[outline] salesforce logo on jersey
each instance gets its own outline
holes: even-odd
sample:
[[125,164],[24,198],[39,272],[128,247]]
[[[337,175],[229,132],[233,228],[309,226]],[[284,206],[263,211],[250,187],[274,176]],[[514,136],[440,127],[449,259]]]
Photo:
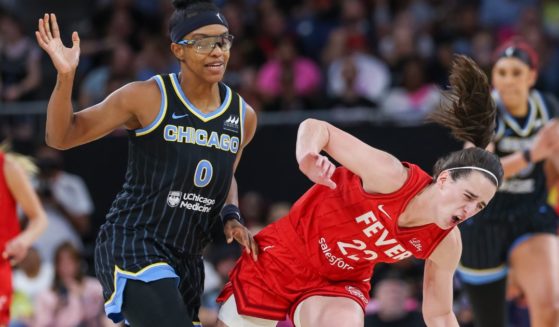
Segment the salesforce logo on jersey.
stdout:
[[168,205],[173,208],[177,207],[194,211],[205,213],[209,212],[212,208],[215,203],[215,199],[206,198],[198,194],[192,193],[184,193],[180,191],[170,191],[168,195],[167,202]]

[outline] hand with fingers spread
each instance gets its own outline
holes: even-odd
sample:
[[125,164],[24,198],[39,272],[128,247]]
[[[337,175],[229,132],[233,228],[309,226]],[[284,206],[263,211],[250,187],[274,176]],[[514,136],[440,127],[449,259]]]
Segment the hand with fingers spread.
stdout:
[[73,44],[71,48],[66,47],[64,46],[60,37],[60,32],[55,14],[45,14],[43,18],[39,19],[38,24],[38,29],[35,33],[38,43],[42,49],[46,51],[50,57],[55,67],[59,74],[63,74],[74,73],[78,65],[80,50],[80,40],[77,32],[72,32],[72,40]]
[[240,244],[245,247],[248,254],[252,254],[253,261],[257,261],[257,257],[259,252],[257,243],[256,242],[251,234],[248,229],[236,220],[234,219],[230,219],[225,223],[224,230],[224,235],[225,233],[227,243],[230,244],[234,239]]
[[299,163],[299,169],[312,181],[317,184],[324,185],[332,189],[336,189],[336,184],[331,178],[335,170],[336,166],[325,156],[319,154],[313,153],[309,153],[302,157]]

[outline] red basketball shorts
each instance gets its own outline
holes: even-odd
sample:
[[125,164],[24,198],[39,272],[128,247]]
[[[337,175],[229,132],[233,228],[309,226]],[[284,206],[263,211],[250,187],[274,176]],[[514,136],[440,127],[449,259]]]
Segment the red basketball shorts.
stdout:
[[268,227],[255,236],[260,249],[260,253],[256,262],[244,251],[230,275],[230,279],[216,301],[223,302],[227,300],[231,294],[234,294],[239,314],[274,320],[284,320],[287,314],[293,319],[293,314],[299,303],[312,296],[327,296],[344,297],[352,299],[359,303],[364,310],[368,302],[370,286],[369,282],[359,281],[334,281],[328,280],[318,274],[302,253],[304,245],[298,238],[289,237],[275,224]]

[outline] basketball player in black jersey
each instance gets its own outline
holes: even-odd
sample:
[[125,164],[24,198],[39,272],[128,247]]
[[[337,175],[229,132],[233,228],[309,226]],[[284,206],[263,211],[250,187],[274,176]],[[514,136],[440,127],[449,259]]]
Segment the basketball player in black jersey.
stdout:
[[104,290],[106,314],[115,322],[125,319],[133,326],[191,326],[199,324],[197,316],[204,276],[201,252],[210,241],[210,232],[215,224],[223,223],[226,239],[230,242],[235,238],[256,260],[257,246],[247,229],[241,224],[237,201],[237,185],[233,175],[244,148],[253,137],[256,125],[256,113],[239,95],[221,82],[229,57],[233,36],[229,34],[227,21],[211,1],[175,0],[176,9],[170,20],[171,50],[180,63],[180,74],[156,75],[150,80],[130,83],[117,90],[100,103],[73,114],[71,94],[80,51],[78,33],[72,33],[73,46],[69,49],[62,44],[55,14],[46,14],[40,19],[36,35],[38,43],[49,55],[58,73],[56,85],[49,102],[47,115],[46,140],[51,147],[66,149],[95,140],[124,124],[129,134],[129,155],[127,171],[122,191],[117,196],[98,235],[95,253],[95,268]]
[[559,320],[559,252],[557,231],[557,217],[553,210],[546,202],[547,195],[545,169],[555,169],[553,163],[559,155],[559,125],[555,118],[559,106],[553,97],[532,88],[537,78],[538,58],[533,49],[522,41],[511,41],[497,49],[492,74],[495,100],[498,108],[497,127],[492,146],[495,153],[500,157],[505,173],[505,180],[493,200],[485,210],[460,226],[464,245],[461,262],[458,270],[473,307],[476,327],[506,327],[506,307],[505,296],[507,271],[510,266],[521,290],[525,294],[530,312],[531,326],[559,326]]

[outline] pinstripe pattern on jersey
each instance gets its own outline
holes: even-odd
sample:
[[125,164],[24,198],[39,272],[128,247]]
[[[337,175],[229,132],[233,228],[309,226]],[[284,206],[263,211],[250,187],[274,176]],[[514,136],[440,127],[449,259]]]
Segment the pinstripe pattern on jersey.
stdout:
[[[180,279],[179,288],[192,315],[196,318],[203,284],[203,267],[200,254],[211,239],[213,225],[220,224],[219,213],[228,193],[233,175],[233,165],[236,158],[236,151],[230,151],[201,142],[190,142],[168,141],[165,137],[165,128],[171,125],[181,129],[204,130],[208,136],[212,133],[241,140],[243,128],[244,100],[223,83],[219,85],[222,104],[213,112],[202,117],[185,103],[188,99],[182,93],[175,90],[174,75],[164,75],[155,77],[162,94],[162,103],[158,116],[151,127],[141,132],[129,131],[128,165],[123,187],[112,204],[105,223],[100,230],[95,251],[96,272],[103,286],[105,301],[114,301],[116,274],[126,279],[134,275],[130,274],[164,262],[174,270]],[[207,160],[212,165],[212,174],[204,187],[195,186],[196,170],[202,160]],[[179,202],[173,201],[171,195],[180,193]]]
[[[531,233],[554,233],[556,229],[557,219],[550,208],[545,204],[547,196],[545,176],[542,163],[530,165],[516,175],[506,180],[495,196],[484,210],[460,225],[463,243],[463,251],[461,261],[461,271],[465,267],[471,270],[465,272],[479,282],[488,281],[492,278],[502,277],[504,271],[500,268],[508,259],[509,252],[517,240]],[[556,109],[553,101],[536,90],[530,92],[529,103],[529,111],[525,119],[516,118],[506,112],[496,93],[494,93],[496,102],[499,109],[498,116],[497,132],[494,139],[495,145],[495,152],[500,158],[529,147],[540,128],[551,118],[555,116]],[[478,275],[471,275],[472,270]]]

